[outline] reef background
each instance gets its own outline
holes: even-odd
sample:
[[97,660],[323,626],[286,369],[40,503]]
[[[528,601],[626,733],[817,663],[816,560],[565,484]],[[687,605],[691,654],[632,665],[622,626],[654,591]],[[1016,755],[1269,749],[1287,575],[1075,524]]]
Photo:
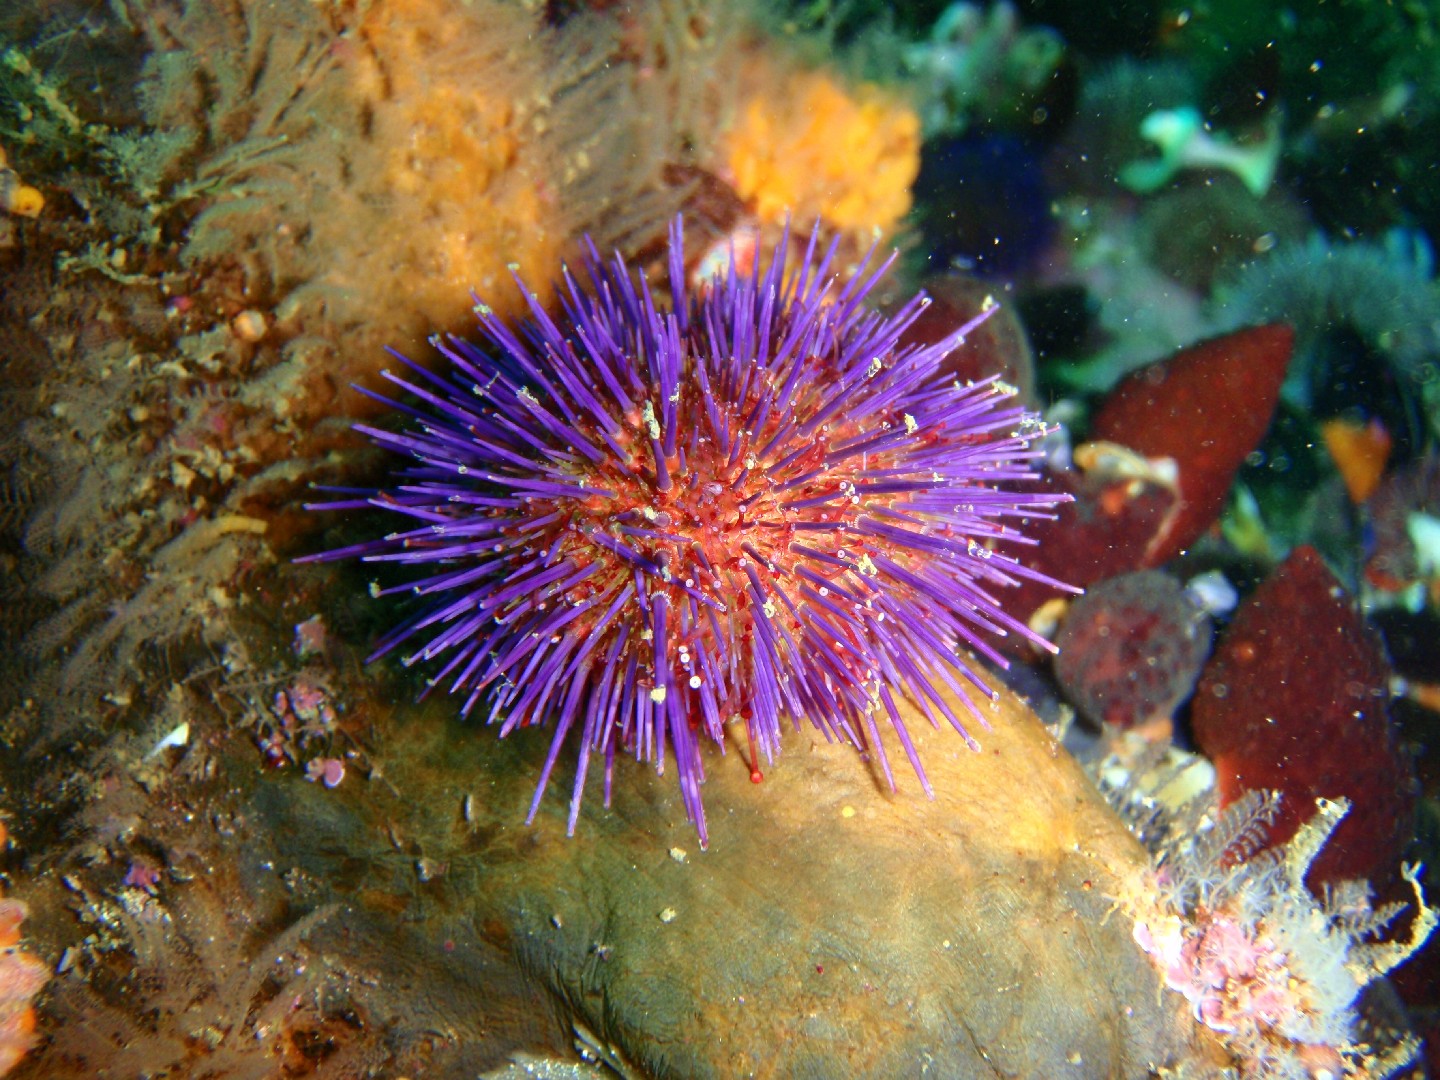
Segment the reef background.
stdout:
[[[1000,1059],[1017,1076],[1201,1075],[1237,1062],[1154,968],[1115,907],[1152,869],[1147,855],[1069,758],[1135,777],[1173,748],[1208,760],[1221,803],[1276,785],[1292,800],[1275,842],[1300,829],[1316,794],[1355,803],[1318,867],[1407,901],[1401,857],[1435,863],[1440,608],[1440,303],[1429,240],[1440,230],[1438,19],[1429,6],[1356,2],[1291,21],[1280,4],[1130,4],[1100,20],[1055,3],[770,9],[742,3],[137,2],[102,5],[23,0],[0,13],[0,770],[4,893],[28,905],[22,928],[0,937],[0,1043],[19,1076],[524,1075],[902,1075],[927,1054],[967,1076]],[[511,272],[542,288],[586,236],[645,264],[679,212],[700,267],[777,243],[787,217],[838,238],[848,267],[875,241],[904,253],[893,296],[925,282],[945,331],[995,295],[1003,309],[955,361],[961,377],[998,371],[1069,430],[1050,462],[1086,517],[1059,521],[1040,549],[1094,601],[1066,612],[1019,610],[1081,657],[1102,638],[1131,649],[1065,670],[1021,654],[1012,681],[1050,729],[1009,697],[975,760],[932,738],[950,795],[889,794],[857,755],[799,739],[757,788],[736,754],[718,760],[706,799],[729,810],[700,854],[663,779],[622,769],[612,810],[586,807],[577,839],[565,841],[559,795],[531,829],[521,823],[542,739],[495,741],[393,663],[361,664],[395,611],[355,568],[295,568],[291,558],[363,536],[364,522],[322,520],[299,509],[311,483],[373,483],[385,466],[350,430],[390,347],[421,356],[427,334],[470,329],[471,289],[507,316],[523,311]],[[1432,948],[1371,993],[1370,1023],[1427,1034],[1440,1014]],[[1185,584],[1218,571],[1241,599],[1200,617]],[[1141,134],[1148,117],[1192,109],[1202,125],[1166,146]],[[1185,403],[1161,399],[1156,362],[1177,352]]]

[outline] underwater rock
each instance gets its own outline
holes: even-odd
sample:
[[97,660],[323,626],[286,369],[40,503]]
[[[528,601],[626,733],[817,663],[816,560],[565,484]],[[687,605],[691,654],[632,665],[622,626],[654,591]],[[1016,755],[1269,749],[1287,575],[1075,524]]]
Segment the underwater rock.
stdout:
[[1187,547],[1219,516],[1236,471],[1258,444],[1270,425],[1293,347],[1294,332],[1288,325],[1272,324],[1245,329],[1194,345],[1125,378],[1107,398],[1093,424],[1091,438],[1119,444],[1151,459],[1168,457],[1176,461],[1181,504],[1166,533],[1149,553],[1148,567],[1161,564]]
[[1387,709],[1390,670],[1378,639],[1313,548],[1301,546],[1240,606],[1202,677],[1191,711],[1196,742],[1216,765],[1221,805],[1229,805],[1250,790],[1275,789],[1285,796],[1268,838],[1273,845],[1285,844],[1311,813],[1316,798],[1348,799],[1354,807],[1312,867],[1310,884],[1364,878],[1383,888],[1410,837],[1415,795],[1413,767],[1400,748]]
[[[488,733],[458,730],[442,703],[395,717],[405,733],[383,752],[386,779],[366,801],[298,781],[274,786],[262,830],[285,850],[275,862],[314,882],[355,879],[355,840],[390,830],[431,871],[411,905],[406,952],[442,957],[450,969],[467,950],[503,948],[588,1048],[628,1076],[894,1077],[929,1071],[944,1076],[1144,1077],[1151,1065],[1187,1055],[1188,1021],[1159,995],[1157,975],[1132,941],[1128,921],[1106,916],[1115,898],[1148,870],[1146,855],[1032,713],[1004,696],[979,754],[913,715],[913,729],[938,797],[928,801],[913,781],[890,795],[876,765],[811,733],[790,740],[758,786],[741,754],[707,755],[706,801],[713,807],[710,849],[700,852],[680,794],[669,779],[618,761],[611,809],[585,803],[575,839],[566,839],[567,798],[547,796],[533,827],[521,824],[547,738],[523,731],[498,744]],[[471,1025],[513,1014],[516,1002],[476,991]],[[373,912],[384,906],[373,891],[356,890]]]
[[1212,631],[1209,615],[1194,601],[1180,581],[1165,572],[1151,570],[1122,575],[1097,584],[1072,604],[1056,642],[1060,650],[1055,661],[1055,673],[1069,700],[1091,721],[1127,728],[1151,721],[1168,721],[1179,704],[1188,697],[1209,653]]

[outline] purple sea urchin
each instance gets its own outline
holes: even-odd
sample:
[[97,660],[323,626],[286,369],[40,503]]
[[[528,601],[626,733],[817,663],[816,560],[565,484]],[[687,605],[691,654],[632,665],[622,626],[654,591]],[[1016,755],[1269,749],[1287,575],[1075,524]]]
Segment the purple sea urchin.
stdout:
[[843,288],[831,277],[835,246],[818,258],[813,234],[800,264],[787,272],[783,242],[767,269],[719,276],[697,295],[687,291],[678,221],[670,235],[668,311],[618,255],[607,264],[588,246],[588,290],[564,271],[563,319],[556,323],[527,289],[531,317],[515,329],[476,304],[486,349],[452,336],[432,341],[447,365],[433,373],[395,353],[410,374],[384,373],[413,403],[364,392],[411,418],[403,432],[358,425],[376,444],[414,459],[389,489],[357,491],[315,509],[383,508],[410,521],[406,530],[308,558],[435,565],[434,574],[382,593],[413,592],[434,601],[379,641],[372,660],[419,638],[402,662],[441,661],[432,682],[465,694],[464,714],[484,698],[502,736],[554,716],[555,732],[530,811],[534,816],[561,749],[578,726],[578,763],[568,821],[572,833],[593,754],[604,759],[607,806],[617,749],[658,766],[674,755],[684,804],[705,844],[700,739],[724,745],[727,724],[742,723],[752,753],[776,754],[784,717],[873,752],[893,785],[876,718],[887,717],[927,793],[931,790],[896,701],[907,697],[937,726],[946,721],[974,746],[950,699],[985,724],[972,692],[991,693],[957,648],[962,643],[1004,665],[985,637],[1031,631],[1003,612],[989,589],[1037,576],[995,545],[1025,543],[1011,522],[1054,505],[1057,496],[1006,489],[1004,483],[1029,479],[1043,425],[994,379],[962,386],[940,372],[940,361],[984,315],[933,346],[899,348],[896,341],[928,302],[920,295],[886,318],[864,304],[893,259],[868,274],[869,259]]

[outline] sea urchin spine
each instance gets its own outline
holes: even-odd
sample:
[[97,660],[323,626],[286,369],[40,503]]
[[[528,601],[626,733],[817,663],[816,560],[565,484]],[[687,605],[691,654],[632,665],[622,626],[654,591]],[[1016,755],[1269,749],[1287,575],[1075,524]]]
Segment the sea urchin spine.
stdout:
[[819,258],[813,234],[800,264],[787,272],[783,242],[766,270],[718,276],[695,295],[687,293],[679,222],[670,230],[668,311],[618,255],[607,264],[587,245],[588,289],[564,271],[563,318],[558,324],[522,284],[531,317],[514,328],[477,303],[485,349],[455,337],[431,340],[447,363],[434,373],[395,353],[408,372],[383,376],[410,396],[408,404],[362,390],[410,419],[401,432],[357,425],[377,445],[413,459],[387,490],[353,490],[314,509],[381,508],[408,520],[406,530],[308,558],[431,565],[431,576],[380,591],[431,597],[427,607],[380,640],[372,660],[418,638],[403,663],[439,662],[433,681],[465,695],[465,715],[483,699],[502,734],[554,718],[555,730],[529,815],[533,818],[562,746],[574,740],[579,757],[568,821],[572,833],[593,755],[604,761],[607,806],[617,749],[663,768],[673,754],[686,810],[704,842],[702,738],[724,746],[727,724],[742,725],[752,753],[776,754],[785,717],[872,752],[894,785],[876,719],[887,717],[927,793],[931,790],[897,704],[908,698],[937,726],[946,721],[974,746],[950,699],[984,725],[976,699],[991,693],[958,648],[965,645],[1003,665],[987,636],[1033,633],[1002,611],[991,589],[1038,576],[1000,549],[1025,542],[1014,525],[1055,505],[1058,497],[1006,487],[1030,479],[1044,427],[995,379],[963,386],[942,372],[941,361],[984,315],[933,346],[900,348],[898,339],[928,301],[918,295],[887,318],[865,304],[892,260],[867,274],[869,258],[843,288],[833,278],[834,245]]

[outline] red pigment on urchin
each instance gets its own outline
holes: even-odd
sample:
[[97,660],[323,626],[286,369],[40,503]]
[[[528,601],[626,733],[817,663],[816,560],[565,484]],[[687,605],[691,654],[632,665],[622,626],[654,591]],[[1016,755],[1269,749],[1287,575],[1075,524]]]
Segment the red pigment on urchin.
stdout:
[[607,265],[590,252],[588,292],[566,274],[563,330],[527,291],[532,317],[517,330],[477,306],[489,351],[456,338],[434,342],[450,366],[436,374],[401,358],[409,373],[385,377],[419,400],[414,406],[370,394],[418,422],[400,433],[358,425],[375,443],[416,460],[391,488],[321,506],[346,509],[376,506],[411,520],[406,530],[319,556],[439,567],[429,578],[383,590],[436,598],[430,606],[381,640],[376,657],[417,636],[423,641],[403,662],[440,661],[435,681],[465,695],[465,713],[484,697],[501,733],[554,719],[555,731],[531,814],[567,740],[580,748],[568,827],[573,830],[592,752],[604,760],[607,797],[617,749],[662,766],[673,755],[687,812],[705,840],[698,739],[724,744],[732,722],[744,725],[752,777],[778,750],[782,724],[812,723],[822,734],[871,750],[893,783],[876,720],[888,720],[927,791],[928,784],[898,706],[902,700],[970,740],[951,700],[984,724],[975,697],[991,693],[956,648],[964,644],[1002,663],[988,636],[1032,633],[1001,609],[992,590],[1038,576],[1001,549],[1024,540],[1010,523],[1064,500],[1007,486],[1029,478],[1044,426],[992,380],[961,386],[940,364],[984,314],[931,346],[901,347],[900,337],[926,305],[919,296],[885,319],[862,303],[886,267],[839,288],[827,277],[834,250],[816,260],[813,240],[795,274],[787,274],[781,256],[749,278],[732,271],[698,296],[688,294],[677,226],[671,242],[669,310],[619,260]]
[[[869,559],[871,545],[812,540],[818,526],[844,537],[856,533],[862,517],[904,516],[908,493],[859,495],[867,477],[886,472],[906,474],[917,446],[959,453],[989,439],[975,434],[948,440],[928,432],[902,446],[849,459],[857,468],[824,467],[830,449],[907,424],[905,416],[888,409],[870,417],[870,431],[840,414],[810,438],[787,440],[775,421],[754,433],[739,423],[763,404],[760,394],[752,392],[739,403],[718,406],[740,433],[730,454],[721,453],[712,440],[697,434],[685,451],[663,457],[663,470],[645,468],[650,451],[642,436],[655,422],[652,414],[631,412],[624,432],[613,439],[625,455],[572,471],[579,484],[611,493],[568,504],[565,515],[532,534],[535,547],[555,549],[559,558],[601,567],[600,572],[565,591],[565,603],[575,604],[614,594],[630,571],[611,557],[615,537],[645,541],[644,552],[660,566],[659,581],[650,582],[650,596],[664,596],[672,611],[697,592],[709,597],[734,624],[737,641],[750,644],[756,631],[750,608],[759,605],[766,619],[798,642],[806,628],[799,606],[787,602],[777,583],[808,579],[825,598],[852,572],[843,562],[858,561],[863,574],[878,575]],[[669,679],[641,688],[699,689],[704,682],[693,651],[697,644],[717,645],[713,626],[701,621],[686,638],[670,637]],[[816,413],[837,392],[837,372],[822,358],[809,357],[805,391],[792,402],[794,415]],[[697,433],[705,429],[704,403],[695,395],[685,396],[690,414],[675,417],[680,429]],[[573,621],[574,633],[591,634],[605,611],[590,609]],[[908,570],[923,567],[927,561],[903,549],[886,549],[886,554]],[[756,736],[749,708],[742,708],[728,719],[744,722],[753,754]],[[950,523],[936,522],[929,535],[952,539],[960,535]],[[776,594],[757,601],[753,576],[776,588]],[[831,565],[807,555],[818,550]],[[657,673],[667,666],[657,655]]]

